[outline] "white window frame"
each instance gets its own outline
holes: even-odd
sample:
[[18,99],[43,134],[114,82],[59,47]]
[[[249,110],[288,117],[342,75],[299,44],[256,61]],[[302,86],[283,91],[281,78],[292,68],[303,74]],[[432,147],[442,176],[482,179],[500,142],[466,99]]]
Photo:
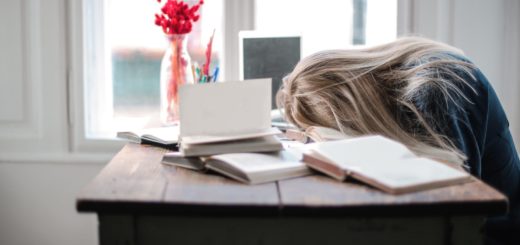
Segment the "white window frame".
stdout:
[[[69,46],[69,60],[68,75],[70,102],[69,118],[71,127],[71,134],[72,138],[71,142],[73,151],[86,152],[114,152],[121,148],[124,143],[119,141],[107,139],[91,139],[87,137],[85,133],[88,125],[88,119],[86,115],[88,105],[84,103],[94,95],[88,94],[87,86],[101,87],[97,89],[107,96],[100,96],[106,101],[97,101],[99,105],[105,103],[111,103],[111,96],[112,89],[110,86],[102,86],[102,81],[86,77],[94,73],[86,67],[102,69],[104,63],[99,63],[95,66],[88,66],[85,51],[86,45],[90,44],[84,39],[93,37],[84,37],[85,28],[94,28],[83,21],[85,15],[91,15],[100,27],[103,27],[103,11],[94,11],[86,13],[85,9],[102,8],[104,1],[69,1],[68,12],[71,14],[68,16]],[[104,36],[102,35],[95,35],[95,39],[88,40],[97,43],[96,47],[101,50],[96,50],[97,53],[101,53]],[[92,84],[87,84],[90,82],[95,82]],[[104,83],[108,85],[112,84]]]
[[[123,146],[124,142],[112,139],[93,139],[86,136],[85,131],[90,121],[85,112],[90,111],[102,111],[107,112],[107,110],[96,110],[96,108],[112,103],[112,88],[110,83],[103,82],[101,78],[85,77],[97,73],[86,68],[103,69],[102,62],[106,62],[108,57],[96,57],[99,61],[95,65],[85,57],[85,46],[90,42],[96,42],[96,52],[102,53],[104,37],[100,34],[95,37],[84,37],[86,28],[94,28],[83,22],[86,13],[96,20],[97,29],[102,27],[104,1],[69,1],[69,24],[68,28],[70,45],[68,77],[69,83],[69,92],[71,96],[70,117],[72,150],[83,152],[115,152]],[[254,0],[225,0],[224,5],[225,18],[224,23],[224,61],[226,65],[222,74],[226,74],[227,79],[238,79],[238,37],[238,31],[252,29],[254,17]],[[92,86],[103,92],[104,101],[97,101],[93,108],[89,108],[85,101],[93,101],[94,95],[88,93],[87,86]],[[94,11],[88,12],[84,11],[89,8]],[[95,38],[87,41],[86,38]],[[100,115],[105,118],[109,115]],[[85,62],[91,62],[89,66]]]

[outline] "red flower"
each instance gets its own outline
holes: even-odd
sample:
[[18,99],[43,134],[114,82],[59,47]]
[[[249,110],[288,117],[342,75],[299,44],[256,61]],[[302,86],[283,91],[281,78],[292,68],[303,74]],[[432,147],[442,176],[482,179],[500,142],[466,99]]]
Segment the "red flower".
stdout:
[[[167,0],[161,9],[161,13],[155,14],[155,24],[162,27],[164,34],[185,34],[191,32],[192,28],[194,22],[198,21],[200,17],[197,13],[204,1],[200,0],[199,3],[192,6],[188,6],[188,4],[181,0]],[[162,0],[156,0],[160,3]]]

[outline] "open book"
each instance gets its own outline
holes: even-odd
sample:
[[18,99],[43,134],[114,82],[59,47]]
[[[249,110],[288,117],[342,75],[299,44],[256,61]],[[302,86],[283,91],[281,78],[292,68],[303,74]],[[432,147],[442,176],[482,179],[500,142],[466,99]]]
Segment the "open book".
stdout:
[[179,126],[171,126],[169,127],[164,127],[148,128],[130,131],[123,131],[117,133],[117,137],[123,139],[136,143],[148,144],[170,148],[176,148],[178,142],[179,132]]
[[285,136],[290,139],[302,142],[307,144],[311,140],[315,142],[320,142],[338,140],[352,138],[335,129],[325,127],[315,126],[311,126],[307,128],[306,127],[305,131],[301,131],[297,129],[287,129],[285,132]]
[[271,127],[271,79],[257,79],[252,80],[215,83],[183,85],[179,91],[180,105],[180,144],[179,151],[185,156],[205,156],[217,154],[249,152],[269,152],[282,150],[283,146],[275,135],[282,133],[277,129]]
[[314,141],[316,142],[320,142],[338,140],[352,138],[335,129],[317,126],[310,126],[304,132],[306,136],[310,138]]
[[317,143],[308,146],[302,160],[310,167],[342,181],[348,176],[392,194],[399,194],[466,182],[471,179],[471,175],[463,171],[433,160],[414,155],[407,147],[400,143],[381,136],[367,136],[350,139]]
[[239,181],[250,184],[256,184],[269,182],[284,179],[304,176],[312,173],[307,166],[300,161],[301,157],[295,152],[288,150],[272,153],[237,153],[216,155],[209,157],[201,157],[203,158],[191,157],[187,158],[178,153],[169,153],[165,154],[162,160],[163,164],[172,165],[200,171],[207,170],[212,170],[219,173]]

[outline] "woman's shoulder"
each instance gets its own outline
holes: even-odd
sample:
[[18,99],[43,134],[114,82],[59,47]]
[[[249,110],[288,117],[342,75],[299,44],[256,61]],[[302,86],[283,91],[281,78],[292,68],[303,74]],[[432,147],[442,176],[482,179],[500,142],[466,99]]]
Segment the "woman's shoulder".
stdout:
[[[448,96],[450,100],[446,101],[447,106],[455,104],[458,105],[473,106],[478,101],[483,100],[487,100],[490,93],[495,96],[494,91],[490,82],[478,66],[462,53],[448,52],[440,52],[432,55],[431,61],[443,60],[442,67],[443,73],[441,70],[440,74],[441,78],[448,83],[448,86],[442,87],[437,87],[433,86],[430,88],[435,96],[430,96],[430,99],[437,100],[445,99],[444,97]],[[439,96],[442,92],[445,96]]]
[[426,55],[419,60],[417,65],[428,63],[435,64],[430,66],[427,77],[430,81],[422,84],[420,89],[415,94],[414,103],[420,111],[425,111],[429,112],[433,111],[441,113],[451,112],[459,110],[464,110],[464,107],[474,105],[477,100],[481,100],[486,98],[488,93],[489,83],[478,67],[465,56],[461,54],[450,52],[438,52]]
[[489,96],[494,96],[496,97],[488,80],[476,65],[465,56],[460,54],[446,52],[444,53],[432,54],[429,60],[433,62],[442,60],[439,74],[429,78],[433,81],[429,85],[425,85],[417,95],[414,102],[415,106],[429,124],[438,132],[452,138],[458,137],[454,131],[463,131],[468,134],[473,134],[471,138],[474,138],[482,144],[486,134],[487,119],[490,112],[489,103]]
[[490,88],[492,88],[491,84],[481,70],[470,58],[465,55],[461,53],[447,52],[442,52],[441,54],[443,58],[455,61],[465,63],[462,65],[458,65],[456,64],[450,67],[461,78],[470,85],[474,87],[473,91],[479,89],[484,89],[485,90],[480,92],[486,92]]
[[446,59],[457,61],[448,67],[454,72],[443,78],[450,81],[451,86],[445,87],[446,92],[441,90],[444,88],[430,88],[420,103],[417,104],[419,108],[427,113],[433,113],[434,117],[430,120],[436,120],[440,119],[453,121],[459,127],[463,127],[467,128],[466,132],[473,134],[473,136],[483,148],[485,142],[489,142],[503,131],[508,129],[509,123],[504,110],[498,97],[491,83],[478,66],[467,57],[461,54],[451,53],[445,53],[441,55]]

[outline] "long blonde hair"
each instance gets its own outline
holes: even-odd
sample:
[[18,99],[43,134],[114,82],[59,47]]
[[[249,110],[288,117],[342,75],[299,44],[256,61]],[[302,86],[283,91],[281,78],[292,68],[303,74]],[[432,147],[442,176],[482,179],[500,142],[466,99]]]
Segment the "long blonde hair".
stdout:
[[403,143],[417,154],[445,161],[462,164],[467,157],[439,130],[443,123],[433,115],[423,115],[414,102],[425,98],[425,94],[435,91],[445,100],[444,107],[450,101],[457,105],[461,101],[457,98],[468,99],[461,91],[461,85],[472,87],[462,76],[466,74],[472,77],[473,65],[454,56],[462,54],[460,50],[444,44],[417,37],[406,37],[387,44],[365,49],[345,50],[331,50],[319,52],[302,59],[285,79],[277,95],[277,106],[284,109],[285,119],[303,129],[312,126],[330,127],[352,136],[380,134]]

